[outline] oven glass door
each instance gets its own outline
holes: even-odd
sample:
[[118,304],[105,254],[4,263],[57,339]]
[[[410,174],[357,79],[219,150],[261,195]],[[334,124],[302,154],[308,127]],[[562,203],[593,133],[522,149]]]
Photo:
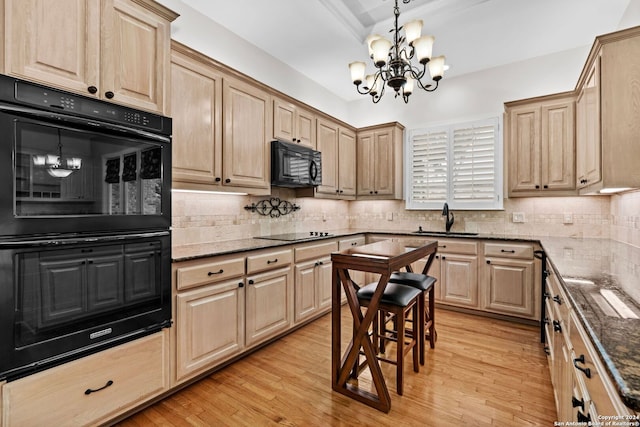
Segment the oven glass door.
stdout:
[[21,118],[13,120],[15,130],[14,215],[20,218],[47,217],[144,215],[155,216],[162,215],[163,157],[165,153],[161,144],[125,136],[101,133],[75,128],[62,127],[56,124]]

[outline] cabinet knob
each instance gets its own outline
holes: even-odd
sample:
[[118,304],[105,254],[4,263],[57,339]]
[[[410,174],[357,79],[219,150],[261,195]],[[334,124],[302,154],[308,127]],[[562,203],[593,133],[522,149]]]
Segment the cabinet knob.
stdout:
[[336,189],[336,193],[339,193],[341,191],[338,189]]
[[254,280],[250,279],[249,281],[248,279],[248,284],[252,285],[253,284],[255,283]]
[[553,297],[553,302],[554,300],[557,304],[561,305],[562,303],[562,301],[559,295],[557,295]]
[[548,185],[544,185],[543,187],[544,189],[548,189]]
[[579,370],[583,372],[587,378],[591,378],[591,373],[590,368],[585,368],[578,366],[578,362],[584,364],[585,362],[585,358],[583,353],[579,357],[574,359],[574,367]]
[[342,194],[343,192],[343,190],[341,190],[338,192]]
[[376,190],[375,189],[374,194],[378,194],[378,191]]
[[490,260],[486,260],[486,264],[491,264],[491,261]]
[[97,93],[97,89],[98,90],[96,86],[89,86],[87,89],[90,94],[93,94]]
[[373,191],[370,191],[370,194],[373,194]]
[[540,186],[539,185],[535,185],[536,190],[537,189],[540,189]]
[[580,407],[583,411],[584,409],[584,399],[578,399],[574,396],[572,396],[572,407]]
[[562,328],[560,322],[557,320],[553,320],[553,328],[555,332],[562,332]]
[[108,92],[105,92],[105,97],[109,99],[115,98],[114,97],[114,92],[110,91],[106,91]]
[[228,177],[226,180],[225,178],[225,183],[230,183],[231,181]]
[[243,282],[239,282],[238,285],[240,288],[244,287],[244,283]]
[[220,177],[216,177],[215,180],[215,182],[220,182],[221,180],[221,178]]

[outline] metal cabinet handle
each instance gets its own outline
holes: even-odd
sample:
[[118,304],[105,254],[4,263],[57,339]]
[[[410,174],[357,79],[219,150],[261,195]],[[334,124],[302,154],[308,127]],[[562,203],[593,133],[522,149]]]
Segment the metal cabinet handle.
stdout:
[[240,288],[244,287],[244,283],[243,282],[239,282],[238,285]]
[[225,178],[225,183],[230,183],[231,181],[228,177],[226,180]]
[[558,332],[562,332],[562,328],[560,322],[557,320],[553,320],[553,327],[554,331]]
[[108,92],[105,92],[105,97],[109,99],[115,98],[114,97],[114,92],[110,91],[106,91]]
[[560,305],[562,305],[562,303],[561,299],[559,295],[557,295],[553,297],[553,300]]
[[507,250],[501,249],[501,252],[504,253],[515,253],[515,250]]
[[100,391],[109,387],[115,383],[111,380],[109,380],[105,385],[99,388],[95,389],[89,389],[85,390],[84,394],[87,395]]
[[90,94],[94,94],[97,93],[98,90],[96,86],[89,86],[87,89]]
[[249,281],[248,279],[248,284],[254,284],[255,283],[254,280],[250,279]]
[[269,260],[267,260],[267,264],[277,263],[278,261],[278,260],[276,257],[273,261]]
[[544,350],[547,355],[550,355],[551,352],[549,347],[547,345],[546,347],[545,345]]
[[490,260],[486,260],[486,264],[491,264],[491,261]]
[[588,413],[586,416],[579,411],[577,411],[577,421],[583,423],[587,423],[591,421],[590,413],[589,415]]
[[578,400],[575,396],[572,396],[572,407],[580,407],[583,411],[584,409],[584,399],[582,399]]
[[214,272],[208,272],[208,276],[216,275],[219,274],[223,273],[224,270],[222,269],[218,270],[220,271]]
[[215,180],[215,182],[220,182],[221,180],[221,178],[220,177],[216,177]]
[[587,378],[591,378],[591,373],[590,368],[584,368],[577,365],[579,363],[585,364],[585,358],[583,353],[579,357],[574,359],[574,367],[579,370],[583,372]]

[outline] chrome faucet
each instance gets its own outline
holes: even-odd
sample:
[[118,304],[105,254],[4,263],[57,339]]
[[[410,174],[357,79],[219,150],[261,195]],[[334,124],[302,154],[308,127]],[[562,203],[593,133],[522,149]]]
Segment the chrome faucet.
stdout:
[[445,201],[442,213],[443,216],[446,216],[446,233],[450,232],[451,229],[454,222],[454,216],[452,212],[450,214],[448,205]]

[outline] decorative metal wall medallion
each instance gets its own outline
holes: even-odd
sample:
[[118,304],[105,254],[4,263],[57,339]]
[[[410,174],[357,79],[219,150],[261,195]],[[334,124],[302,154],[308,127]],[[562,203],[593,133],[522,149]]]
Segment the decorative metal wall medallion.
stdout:
[[288,201],[277,198],[271,198],[269,199],[262,200],[257,203],[252,203],[251,205],[245,206],[245,209],[259,214],[263,216],[269,216],[276,219],[282,215],[286,215],[292,212],[299,210],[300,206],[293,204]]

